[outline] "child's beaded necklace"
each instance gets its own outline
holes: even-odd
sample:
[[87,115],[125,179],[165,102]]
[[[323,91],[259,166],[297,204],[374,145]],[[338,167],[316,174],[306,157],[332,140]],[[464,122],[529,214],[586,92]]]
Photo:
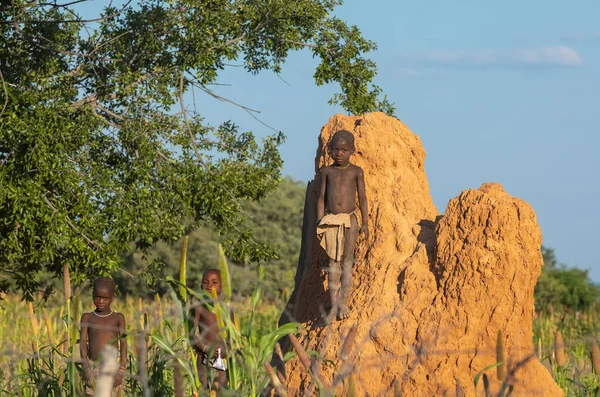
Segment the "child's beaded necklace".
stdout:
[[105,315],[101,315],[99,314],[95,311],[93,311],[94,314],[99,317],[107,317],[113,314],[113,313],[112,309],[111,312]]

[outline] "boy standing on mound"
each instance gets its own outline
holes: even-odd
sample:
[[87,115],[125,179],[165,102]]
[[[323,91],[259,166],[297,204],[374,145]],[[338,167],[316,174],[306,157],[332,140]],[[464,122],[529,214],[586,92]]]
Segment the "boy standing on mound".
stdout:
[[[321,245],[325,250],[330,259],[328,270],[328,281],[332,305],[331,310],[326,320],[330,323],[337,318],[344,319],[349,316],[347,302],[352,282],[352,270],[354,262],[354,252],[356,240],[359,232],[368,238],[368,204],[366,196],[363,169],[350,163],[350,157],[355,151],[353,133],[341,129],[334,134],[328,146],[330,157],[335,161],[332,165],[324,167],[321,173],[321,182],[317,205],[317,235],[321,237]],[[356,198],[358,196],[362,222],[359,223],[356,206]]]
[[114,312],[110,307],[114,298],[115,288],[115,281],[109,278],[102,277],[95,280],[93,291],[93,302],[96,308],[93,312],[83,314],[81,318],[80,345],[80,352],[83,366],[85,381],[85,396],[94,396],[95,380],[100,376],[100,367],[97,361],[103,348],[108,344],[118,345],[120,354],[120,366],[114,384],[112,395],[114,397],[121,396],[123,376],[126,368],[127,358],[127,342],[124,336],[126,324],[123,314]]
[[[215,359],[219,358],[217,349],[220,349],[220,357],[225,359],[225,344],[220,335],[216,315],[201,305],[195,307],[195,313],[193,333],[194,346],[198,353],[197,364],[198,373],[201,385],[205,389],[209,388],[209,375],[215,375],[218,389],[223,389],[227,383],[227,378],[225,370],[214,369]],[[214,289],[218,295],[221,293],[221,275],[219,270],[213,269],[209,269],[203,275],[201,288],[206,291],[210,292]],[[199,332],[199,335],[195,333],[197,328]]]

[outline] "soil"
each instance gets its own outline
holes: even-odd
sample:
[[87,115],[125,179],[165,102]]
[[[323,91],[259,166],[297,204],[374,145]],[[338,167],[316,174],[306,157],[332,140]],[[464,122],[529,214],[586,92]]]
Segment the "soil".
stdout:
[[[548,371],[536,358],[532,343],[533,289],[542,268],[541,232],[533,209],[525,202],[506,193],[500,184],[486,183],[479,188],[464,191],[450,201],[443,216],[436,210],[431,197],[424,167],[425,153],[421,140],[398,119],[378,112],[361,116],[334,115],[321,130],[315,163],[316,178],[308,187],[305,213],[302,250],[296,278],[296,287],[281,322],[293,319],[302,323],[307,330],[300,341],[307,351],[316,350],[322,357],[312,356],[312,377],[296,358],[285,365],[288,393],[292,395],[317,395],[315,378],[338,395],[354,394],[361,396],[381,396],[396,393],[408,396],[483,395],[483,381],[475,391],[473,382],[478,372],[497,362],[497,341],[501,332],[504,356],[504,382],[498,379],[496,368],[485,370],[494,396],[502,386],[514,388],[513,396],[563,396]],[[325,268],[327,259],[314,236],[316,191],[319,169],[331,162],[325,148],[332,135],[342,128],[354,133],[356,152],[350,160],[364,170],[369,208],[370,239],[358,239],[350,302],[350,318],[327,325],[321,319],[330,306]]]

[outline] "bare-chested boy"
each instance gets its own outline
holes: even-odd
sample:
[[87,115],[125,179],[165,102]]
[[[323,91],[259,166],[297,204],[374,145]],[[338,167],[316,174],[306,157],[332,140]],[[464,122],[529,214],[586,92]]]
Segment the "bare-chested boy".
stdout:
[[[209,388],[208,378],[207,374],[211,371],[215,372],[217,386],[220,390],[225,387],[227,383],[227,377],[225,371],[213,369],[212,365],[217,357],[217,349],[220,349],[221,357],[225,359],[225,344],[220,335],[216,315],[201,305],[195,307],[195,313],[193,335],[195,348],[198,353],[197,364],[199,378],[203,388],[205,389]],[[209,269],[203,275],[201,288],[206,291],[210,291],[215,290],[217,294],[221,294],[221,278],[220,271],[215,269]],[[197,328],[199,332],[195,332]]]
[[[363,169],[350,163],[350,157],[354,152],[354,136],[350,131],[340,130],[333,135],[328,147],[330,157],[335,161],[332,165],[324,167],[321,173],[321,182],[317,205],[317,234],[321,236],[321,245],[327,253],[330,259],[328,271],[328,281],[331,298],[332,308],[326,320],[330,323],[337,318],[342,319],[349,317],[347,302],[352,283],[352,273],[354,261],[354,251],[358,232],[363,233],[368,239],[368,204],[366,196]],[[359,203],[362,222],[358,222],[356,203],[357,193]]]
[[120,396],[122,391],[122,383],[127,361],[127,342],[124,336],[126,324],[123,314],[115,312],[110,307],[114,297],[115,289],[115,281],[109,278],[102,277],[95,280],[93,291],[93,302],[96,308],[93,312],[82,314],[81,321],[80,350],[86,384],[85,391],[86,396],[94,396],[94,384],[99,375],[99,365],[97,361],[103,348],[109,343],[119,346],[120,358],[120,366],[114,384],[112,396]]

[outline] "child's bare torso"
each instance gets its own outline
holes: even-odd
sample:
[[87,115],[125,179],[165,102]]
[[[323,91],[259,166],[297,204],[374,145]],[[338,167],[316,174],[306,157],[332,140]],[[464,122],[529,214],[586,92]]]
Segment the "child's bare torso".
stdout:
[[219,335],[219,331],[217,322],[216,315],[203,307],[200,307],[195,310],[200,310],[200,316],[198,324],[199,331],[200,335],[200,339],[206,344],[211,345],[216,342],[218,344],[222,341]]
[[360,168],[350,163],[347,168],[342,169],[331,166],[327,166],[324,170],[326,181],[326,198],[325,207],[327,213],[335,214],[344,213],[350,213],[354,212],[356,208],[357,184]]
[[106,344],[116,344],[120,333],[120,320],[122,314],[113,312],[110,316],[104,317],[98,317],[93,312],[85,314],[83,322],[84,320],[86,322],[88,329],[88,358],[95,362]]

